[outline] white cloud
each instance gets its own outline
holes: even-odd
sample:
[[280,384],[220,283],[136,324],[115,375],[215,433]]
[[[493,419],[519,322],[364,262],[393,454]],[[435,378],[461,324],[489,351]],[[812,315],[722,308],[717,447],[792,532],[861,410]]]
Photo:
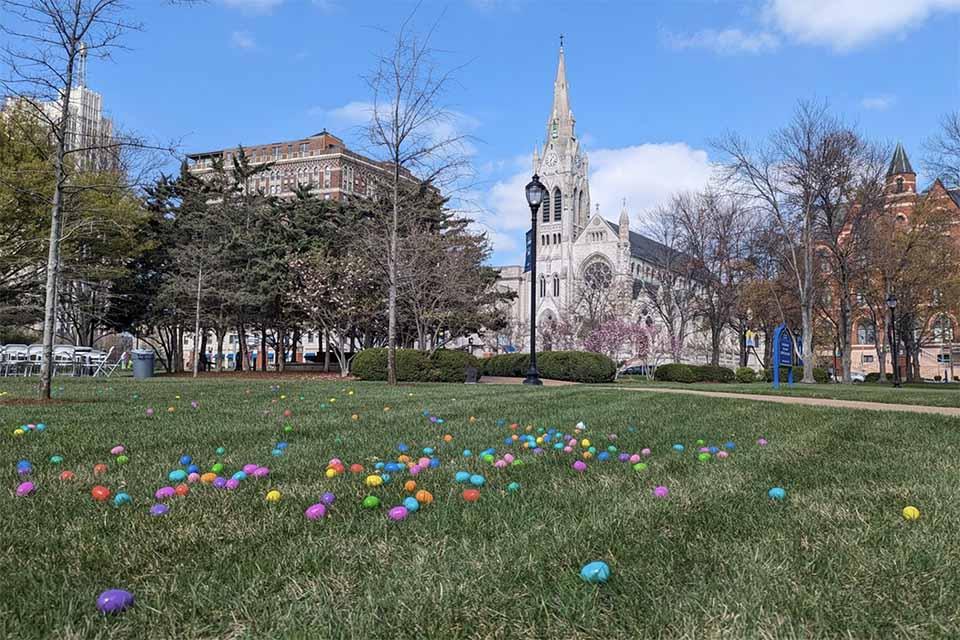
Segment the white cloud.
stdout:
[[283,0],[220,0],[226,7],[232,9],[238,9],[246,13],[271,13],[277,7],[283,3]]
[[896,101],[896,96],[882,95],[880,96],[872,96],[864,97],[860,103],[864,109],[882,111],[886,110],[892,106]]
[[249,32],[243,31],[234,31],[231,35],[230,43],[235,48],[246,50],[254,49],[256,45],[254,38]]
[[700,49],[726,55],[745,53],[754,54],[769,52],[777,49],[780,41],[776,35],[763,31],[751,33],[734,28],[720,30],[706,29],[687,35],[666,32],[662,35],[668,46],[676,50]]
[[769,0],[764,12],[765,17],[784,33],[799,42],[829,46],[838,51],[847,51],[884,37],[902,37],[908,30],[919,27],[932,14],[939,12],[960,11],[960,0]]
[[[620,212],[622,199],[626,198],[635,230],[642,230],[648,212],[659,205],[667,203],[675,192],[703,188],[711,178],[713,170],[706,151],[695,149],[684,143],[660,143],[590,151],[590,192],[592,206],[600,205],[600,215],[616,222]],[[498,263],[518,264],[522,261],[524,234],[530,223],[530,212],[524,197],[524,187],[532,174],[527,168],[495,183],[486,193],[479,196],[481,211],[474,215],[480,227],[489,232],[496,255],[494,261]],[[530,156],[521,156],[511,162],[523,167],[529,165]]]

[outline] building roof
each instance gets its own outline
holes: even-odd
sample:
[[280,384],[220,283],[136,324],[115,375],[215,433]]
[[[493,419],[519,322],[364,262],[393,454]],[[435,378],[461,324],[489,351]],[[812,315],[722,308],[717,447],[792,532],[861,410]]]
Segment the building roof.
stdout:
[[947,189],[948,194],[955,203],[956,203],[957,207],[960,207],[960,188],[953,189]]
[[[667,263],[671,253],[676,253],[676,251],[659,242],[641,234],[631,230],[629,234],[631,256],[653,264],[662,265]],[[619,225],[606,220],[615,233],[619,234]]]
[[903,148],[901,143],[898,142],[893,155],[887,173],[887,177],[900,174],[913,174],[915,173]]

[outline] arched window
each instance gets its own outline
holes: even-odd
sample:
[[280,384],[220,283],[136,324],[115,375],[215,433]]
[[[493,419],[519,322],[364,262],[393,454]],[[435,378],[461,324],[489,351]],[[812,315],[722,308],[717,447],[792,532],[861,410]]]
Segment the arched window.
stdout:
[[586,218],[590,213],[584,211],[585,203],[584,193],[581,189],[579,196],[578,211]]
[[562,197],[560,189],[558,187],[554,189],[554,201],[553,205],[554,213],[554,221],[561,221],[562,217]]
[[540,278],[539,287],[540,293],[540,297],[545,297],[546,293],[546,280],[542,275]]
[[868,345],[876,343],[876,328],[874,323],[869,320],[862,320],[857,327],[857,343],[861,345]]
[[542,222],[547,223],[550,221],[550,201],[549,197],[544,197],[542,204]]
[[560,293],[560,283],[559,276],[555,274],[553,277],[553,297],[559,297]]
[[941,315],[933,324],[933,339],[938,342],[942,341],[949,342],[953,342],[954,338],[953,324],[950,319]]

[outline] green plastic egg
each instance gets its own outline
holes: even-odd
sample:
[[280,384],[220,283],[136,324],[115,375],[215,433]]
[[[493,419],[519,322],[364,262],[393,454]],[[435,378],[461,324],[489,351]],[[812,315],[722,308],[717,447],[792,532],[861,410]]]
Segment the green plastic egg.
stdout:
[[213,473],[217,473],[218,474],[222,472],[224,467],[224,465],[223,464],[218,462],[213,465],[212,464],[211,470]]
[[122,454],[116,457],[116,463],[120,465],[126,464],[129,460],[128,456]]
[[362,502],[362,506],[367,509],[377,509],[380,505],[380,499],[376,496],[369,495],[365,497]]

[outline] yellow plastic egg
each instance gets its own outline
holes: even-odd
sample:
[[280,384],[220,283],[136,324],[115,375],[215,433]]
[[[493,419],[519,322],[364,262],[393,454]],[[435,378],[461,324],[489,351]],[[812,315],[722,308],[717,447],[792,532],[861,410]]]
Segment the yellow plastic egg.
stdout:
[[378,475],[370,475],[365,478],[365,485],[372,488],[381,486],[383,482],[382,478]]
[[18,428],[13,431],[13,435],[16,436],[20,436],[24,435],[25,431],[22,429]]
[[282,496],[281,492],[277,490],[270,490],[266,495],[266,501],[274,503],[281,501]]
[[902,510],[902,514],[903,518],[909,521],[913,521],[919,519],[920,515],[919,511],[916,507],[912,506],[907,506]]
[[333,468],[328,468],[325,472],[325,476],[328,478],[333,478],[337,476],[337,470]]
[[588,448],[592,445],[589,439],[583,439],[580,444],[583,448]]

